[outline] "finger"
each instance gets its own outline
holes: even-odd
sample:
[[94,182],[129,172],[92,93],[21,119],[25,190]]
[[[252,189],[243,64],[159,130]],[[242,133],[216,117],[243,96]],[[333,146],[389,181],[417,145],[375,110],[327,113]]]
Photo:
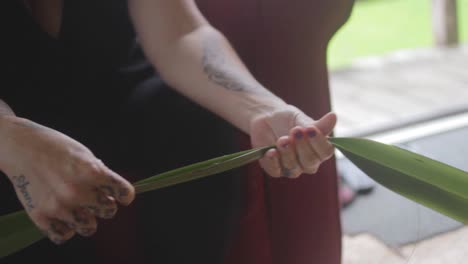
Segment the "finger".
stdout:
[[[55,206],[53,212],[49,215],[53,215],[53,219],[57,219],[64,223],[71,229],[83,236],[89,236],[95,233],[97,227],[97,223],[95,217],[87,209],[80,207],[72,208],[73,205],[63,204],[60,206]],[[55,223],[56,226],[60,227],[60,222],[59,224]]]
[[39,228],[50,240],[56,244],[61,244],[71,238],[75,233],[74,229],[65,221],[64,222],[63,216],[66,215],[66,208],[63,203],[62,203],[57,200],[52,200],[44,205],[41,211],[37,210],[31,214],[31,217]]
[[43,231],[49,238],[52,242],[58,245],[62,244],[73,237],[75,233],[75,231],[70,227],[68,225],[65,221],[60,220],[60,219],[53,218],[51,219],[50,219],[48,224],[46,228],[41,230],[43,230]]
[[315,126],[319,129],[322,134],[326,136],[330,134],[335,126],[337,121],[337,115],[331,112],[325,115],[315,123]]
[[317,170],[320,163],[319,157],[317,155],[311,147],[309,143],[309,136],[304,128],[296,127],[291,130],[290,134],[294,137],[294,145],[296,153],[300,166],[305,173],[312,174],[316,173]]
[[310,146],[314,151],[317,155],[320,160],[320,162],[327,160],[332,157],[334,153],[334,149],[333,145],[329,143],[328,139],[324,136],[322,134],[316,127],[308,127],[306,129],[308,137],[308,142]]
[[106,174],[107,176],[105,181],[102,185],[102,187],[107,188],[106,192],[117,201],[121,204],[126,206],[130,204],[134,200],[135,196],[135,190],[132,184],[130,183],[122,177],[106,167]]
[[282,169],[282,176],[294,178],[299,176],[302,172],[301,167],[297,160],[296,155],[293,144],[288,136],[284,136],[279,138],[277,142],[277,151],[278,149],[281,164],[280,165]]
[[271,176],[277,178],[281,177],[282,173],[282,172],[280,164],[278,151],[275,149],[271,149],[266,152],[264,158],[260,159],[260,163],[263,169]]
[[114,217],[118,209],[117,203],[111,194],[112,194],[112,189],[105,186],[100,185],[100,186],[94,188],[93,193],[94,199],[88,203],[83,206],[85,208],[92,214],[100,218],[109,219]]
[[[54,243],[58,245],[62,244],[69,239],[74,235],[74,231],[70,228],[59,224],[55,224],[56,219],[50,217],[42,211],[37,211],[30,215],[31,218],[41,232],[47,237]],[[60,227],[65,227],[63,229]]]
[[93,235],[97,230],[97,222],[95,216],[88,210],[82,207],[77,207],[79,208],[74,208],[69,211],[65,219],[69,223],[71,223],[72,227],[79,235],[87,237]]

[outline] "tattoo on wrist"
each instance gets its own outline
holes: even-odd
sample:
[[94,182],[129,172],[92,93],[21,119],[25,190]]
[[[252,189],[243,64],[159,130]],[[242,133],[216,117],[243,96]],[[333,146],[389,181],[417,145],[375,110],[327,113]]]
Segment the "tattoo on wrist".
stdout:
[[28,189],[28,185],[30,185],[30,183],[23,174],[19,176],[14,176],[13,179],[14,185],[19,191],[25,202],[25,206],[27,211],[29,211],[35,208],[32,199],[31,195]]
[[203,45],[203,57],[202,62],[204,71],[210,80],[215,83],[229,90],[236,91],[247,91],[251,92],[257,90],[256,85],[252,85],[244,72],[235,65],[230,60],[225,54],[220,37],[216,36],[211,36],[205,38]]

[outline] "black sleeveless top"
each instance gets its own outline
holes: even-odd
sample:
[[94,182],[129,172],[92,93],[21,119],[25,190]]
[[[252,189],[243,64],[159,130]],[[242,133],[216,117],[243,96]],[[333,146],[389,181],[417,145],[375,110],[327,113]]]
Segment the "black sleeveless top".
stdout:
[[154,74],[153,69],[146,61],[136,40],[135,34],[128,13],[126,0],[82,0],[76,1],[64,0],[61,29],[58,38],[54,38],[40,28],[38,24],[19,0],[1,0],[0,5],[0,27],[2,38],[0,42],[0,68],[0,97],[11,106],[19,116],[42,113],[50,120],[52,113],[62,112],[66,118],[72,118],[75,110],[94,112],[98,109],[104,114],[101,106],[104,99],[110,112],[121,101],[136,83]]
[[[136,41],[135,34],[129,18],[125,0],[65,0],[60,35],[57,39],[44,32],[19,0],[0,0],[0,98],[10,105],[17,115],[58,130],[82,142],[86,137],[87,130],[96,130],[94,125],[117,113],[120,105],[136,85],[154,74],[152,67],[145,59]],[[0,171],[0,197],[2,201],[0,208],[0,215],[14,211],[21,208],[6,178]]]

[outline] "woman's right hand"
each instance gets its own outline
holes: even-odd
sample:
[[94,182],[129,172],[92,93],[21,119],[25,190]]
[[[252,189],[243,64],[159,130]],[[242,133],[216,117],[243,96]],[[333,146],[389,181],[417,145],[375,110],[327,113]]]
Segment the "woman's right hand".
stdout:
[[53,242],[60,244],[71,238],[76,233],[86,237],[96,233],[97,223],[96,218],[113,218],[118,208],[117,204],[128,205],[133,201],[135,194],[133,186],[123,178],[105,166],[89,149],[66,135],[28,120],[11,116],[0,116],[0,168],[8,177],[12,183],[19,199],[33,221]]

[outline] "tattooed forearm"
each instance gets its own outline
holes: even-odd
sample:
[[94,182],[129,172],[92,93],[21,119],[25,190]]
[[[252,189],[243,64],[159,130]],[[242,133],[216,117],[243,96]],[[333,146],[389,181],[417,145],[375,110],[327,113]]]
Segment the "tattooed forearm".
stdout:
[[25,202],[26,210],[30,210],[34,209],[32,198],[27,188],[30,183],[23,174],[20,176],[14,176],[13,179],[14,184],[23,198]]
[[240,68],[226,56],[226,52],[223,47],[220,37],[216,36],[209,37],[206,37],[203,44],[203,57],[202,62],[204,71],[210,80],[215,83],[229,90],[238,91],[256,91],[258,85],[250,80],[244,71]]

